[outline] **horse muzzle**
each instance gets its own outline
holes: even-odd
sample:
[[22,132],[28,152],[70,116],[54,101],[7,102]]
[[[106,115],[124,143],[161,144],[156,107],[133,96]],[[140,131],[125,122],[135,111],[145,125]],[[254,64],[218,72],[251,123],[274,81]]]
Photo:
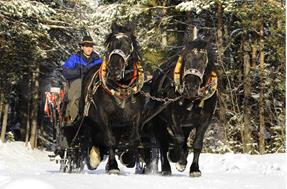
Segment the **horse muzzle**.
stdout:
[[189,99],[195,99],[199,97],[200,85],[202,80],[201,79],[201,78],[196,75],[193,75],[189,74],[185,76],[183,83],[183,85],[182,90],[183,88],[182,94],[184,98]]
[[199,93],[198,90],[194,89],[190,90],[188,89],[184,89],[182,95],[185,99],[194,100],[198,98],[199,97]]
[[108,71],[107,77],[111,80],[115,81],[119,81],[119,80],[123,79],[122,73],[119,71],[116,71],[114,72],[109,73]]

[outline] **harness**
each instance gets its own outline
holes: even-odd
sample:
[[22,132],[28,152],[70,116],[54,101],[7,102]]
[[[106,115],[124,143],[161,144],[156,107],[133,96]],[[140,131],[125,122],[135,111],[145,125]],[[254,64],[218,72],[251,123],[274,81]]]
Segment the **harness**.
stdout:
[[204,101],[208,99],[213,96],[214,93],[217,92],[218,80],[218,78],[216,72],[212,71],[210,75],[206,85],[200,88],[199,93],[201,97],[201,103],[200,101],[199,107],[203,107],[204,105]]
[[119,83],[118,82],[116,86],[109,86],[107,82],[107,66],[108,62],[106,58],[104,58],[103,62],[100,68],[97,72],[94,73],[87,88],[87,93],[85,97],[85,99],[84,116],[88,116],[88,112],[90,108],[91,102],[95,107],[95,103],[93,99],[93,95],[95,94],[97,90],[100,86],[109,94],[114,97],[122,100],[127,98],[134,94],[138,93],[141,89],[143,85],[144,81],[144,74],[143,69],[140,63],[140,62],[135,63],[134,66],[133,78],[131,80],[128,85],[121,84]]
[[87,95],[86,93],[84,104],[85,104],[84,109],[84,117],[88,116],[88,112],[90,108],[91,102],[95,107],[95,103],[93,99],[93,95],[94,95],[98,88],[101,84],[101,82],[99,81],[96,82],[96,78],[98,78],[99,73],[99,69],[98,71],[96,71],[93,75],[87,88]]
[[107,76],[107,67],[108,61],[105,57],[100,68],[99,77],[100,80],[102,84],[103,89],[109,94],[120,99],[125,99],[131,95],[134,94],[138,93],[141,89],[144,83],[144,72],[141,63],[139,62],[134,63],[134,68],[133,77],[129,83],[130,84],[124,85],[125,84],[116,83],[116,86],[112,86],[108,85]]

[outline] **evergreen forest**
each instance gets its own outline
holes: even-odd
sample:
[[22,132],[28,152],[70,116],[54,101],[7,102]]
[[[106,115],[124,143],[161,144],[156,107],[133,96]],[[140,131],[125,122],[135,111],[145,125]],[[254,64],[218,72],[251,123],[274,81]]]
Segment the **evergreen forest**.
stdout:
[[220,153],[235,152],[253,154],[284,153],[286,146],[286,101],[285,97],[286,91],[285,85],[286,71],[286,32],[285,1],[281,0],[191,0],[187,1],[177,0],[6,0],[0,0],[0,129],[2,142],[9,140],[8,132],[13,130],[18,123],[20,132],[17,140],[24,141],[33,148],[48,148],[53,142],[53,130],[50,121],[44,113],[45,94],[50,88],[61,84],[61,67],[69,55],[79,50],[79,43],[84,35],[91,35],[96,43],[94,48],[102,57],[105,52],[104,42],[113,22],[121,23],[132,22],[135,26],[135,35],[139,43],[141,54],[143,58],[145,74],[150,75],[163,63],[177,53],[181,49],[184,42],[196,35],[211,42],[216,53],[216,65],[218,72],[218,100],[212,123],[206,134],[204,152]]

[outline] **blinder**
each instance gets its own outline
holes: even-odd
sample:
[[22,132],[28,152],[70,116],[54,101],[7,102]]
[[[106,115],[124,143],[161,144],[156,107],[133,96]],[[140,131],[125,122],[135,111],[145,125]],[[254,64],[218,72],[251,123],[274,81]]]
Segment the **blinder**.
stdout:
[[188,70],[184,70],[183,78],[188,75],[194,75],[199,77],[201,81],[202,84],[202,78],[203,80],[204,71],[202,74],[199,70],[195,69],[186,69]]

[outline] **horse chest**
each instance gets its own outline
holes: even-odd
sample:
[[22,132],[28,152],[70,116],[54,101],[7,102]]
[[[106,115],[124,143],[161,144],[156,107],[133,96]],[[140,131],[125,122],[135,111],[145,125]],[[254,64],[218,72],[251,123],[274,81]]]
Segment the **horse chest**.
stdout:
[[136,110],[134,106],[134,104],[130,104],[130,102],[122,102],[122,104],[116,103],[118,102],[111,101],[110,102],[105,104],[105,106],[103,106],[103,112],[105,112],[108,116],[110,119],[127,120],[132,119],[137,111]]
[[202,121],[204,119],[202,114],[201,112],[201,108],[198,108],[197,104],[195,103],[184,103],[182,104],[174,104],[171,108],[170,106],[170,111],[168,114],[173,116],[176,121],[177,119],[177,123],[183,127],[192,127],[196,125]]

